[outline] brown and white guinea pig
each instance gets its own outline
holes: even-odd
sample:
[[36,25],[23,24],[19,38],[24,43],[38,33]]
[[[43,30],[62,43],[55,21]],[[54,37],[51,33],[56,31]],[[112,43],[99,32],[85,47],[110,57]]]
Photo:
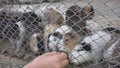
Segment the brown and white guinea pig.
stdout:
[[[43,32],[45,25],[42,23],[44,23],[42,17],[37,16],[34,12],[26,12],[28,13],[23,13],[22,17],[19,19],[22,21],[25,28],[26,34],[24,42],[24,45],[29,46],[32,51],[35,52],[37,52],[40,51],[35,49],[40,49],[39,45],[43,46],[41,45],[43,45],[42,41],[43,41]],[[26,47],[28,51],[29,48]],[[38,40],[42,39],[41,41]],[[40,39],[37,38],[40,37]]]
[[83,7],[82,12],[82,16],[83,20],[87,20],[92,19],[95,15],[94,7],[90,5],[91,6],[87,6]]
[[53,51],[60,51],[68,53],[72,51],[73,48],[77,45],[78,45],[81,40],[81,37],[70,27],[66,25],[62,25],[62,26],[58,28],[53,32],[50,34],[49,34],[47,42],[47,45],[45,47],[46,52]]
[[48,8],[50,9],[46,9],[44,13],[44,15],[48,22],[48,24],[54,23],[57,24],[62,24],[64,20],[63,15],[58,11],[52,8]]
[[29,39],[29,45],[32,52],[37,53],[39,52],[41,55],[44,51],[44,47],[43,40],[43,36],[39,33],[34,33]]
[[69,55],[69,58],[71,62],[76,64],[77,65],[87,62],[100,63],[101,60],[104,59],[106,60],[111,57],[111,56],[113,52],[114,47],[116,44],[117,46],[120,41],[119,38],[120,40],[120,35],[116,34],[115,36],[115,33],[120,33],[120,31],[115,28],[103,28],[105,29],[101,30],[95,32],[91,35],[85,37],[80,44],[75,47],[71,52]]
[[34,12],[26,12],[25,14],[24,12],[20,18],[20,21],[22,21],[26,31],[27,36],[31,36],[34,32],[38,32],[43,30],[45,26],[45,25],[42,24],[43,20],[42,17],[38,17]]
[[89,33],[91,31],[86,28],[86,25],[87,27],[86,21],[90,19],[92,19],[92,18],[94,15],[94,10],[93,6],[86,6],[82,8],[78,5],[72,5],[74,6],[70,6],[66,12],[66,25],[67,25],[73,28],[73,30],[74,30],[79,33],[79,34],[84,36],[85,35]]
[[8,39],[9,39],[9,40],[12,44],[14,49],[15,47],[16,51],[20,51],[19,50],[23,42],[25,35],[25,29],[21,21],[17,22],[15,24],[9,25],[9,26],[5,28],[4,33],[4,37]]
[[0,13],[0,38],[3,38],[2,34],[5,28],[10,25],[13,24],[15,24],[18,19],[18,18],[23,14],[19,12],[15,12],[6,10],[1,10]]
[[[24,13],[23,13],[20,15],[16,14],[17,13],[16,11],[16,13],[14,12],[11,11],[6,11],[8,12],[2,12],[3,15],[1,15],[1,19],[2,17],[1,21],[1,25],[2,27],[1,28],[3,29],[1,33],[2,33],[2,37],[9,39],[9,40],[12,44],[14,48],[18,51],[19,51],[22,44],[26,37],[26,36],[30,36],[37,28],[38,24],[37,22],[38,22],[37,18],[38,19],[37,15],[32,12]],[[14,14],[15,13],[15,15],[15,19],[14,17]],[[9,13],[8,15],[7,17],[7,13]]]
[[47,21],[47,25],[45,26],[44,33],[44,44],[48,43],[47,42],[48,35],[52,33],[54,30],[62,25],[64,21],[64,19],[61,13],[57,11],[52,8],[47,9],[44,13],[44,15]]
[[6,10],[1,10],[0,13],[0,29],[1,37],[4,39],[8,39],[12,45],[14,49],[15,48],[18,52],[19,51],[19,47],[21,46],[24,36],[25,30],[23,25],[21,21],[19,21],[19,17],[23,14],[19,12],[15,12]]

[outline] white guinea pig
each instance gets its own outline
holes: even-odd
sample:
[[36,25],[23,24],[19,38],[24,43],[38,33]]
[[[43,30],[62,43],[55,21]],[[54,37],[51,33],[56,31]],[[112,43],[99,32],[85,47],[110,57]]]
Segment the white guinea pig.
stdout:
[[[102,58],[103,60],[103,53],[108,47],[112,46],[113,47],[112,45],[116,45],[117,43],[116,39],[117,40],[118,39],[112,38],[116,35],[113,35],[112,31],[110,34],[111,28],[110,31],[108,27],[108,30],[106,27],[106,30],[101,30],[97,31],[90,36],[88,36],[82,40],[82,42],[73,49],[69,56],[70,61],[73,63],[78,64],[76,65],[81,64],[82,64],[82,63],[91,61],[95,62],[99,62]],[[107,57],[108,57],[108,54],[107,56],[105,55],[110,52],[105,52],[107,53],[105,54],[104,52],[104,58],[105,56]],[[111,43],[110,44],[110,45],[107,44]],[[110,50],[111,49],[107,50],[110,51]]]

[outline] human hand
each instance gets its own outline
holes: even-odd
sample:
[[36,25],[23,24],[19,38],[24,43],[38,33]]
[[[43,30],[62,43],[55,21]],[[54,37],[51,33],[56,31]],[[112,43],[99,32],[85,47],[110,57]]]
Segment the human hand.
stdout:
[[24,67],[25,68],[64,68],[66,64],[67,65],[68,64],[67,55],[65,53],[57,52],[49,52],[51,53],[47,53],[40,56],[36,58],[31,62]]

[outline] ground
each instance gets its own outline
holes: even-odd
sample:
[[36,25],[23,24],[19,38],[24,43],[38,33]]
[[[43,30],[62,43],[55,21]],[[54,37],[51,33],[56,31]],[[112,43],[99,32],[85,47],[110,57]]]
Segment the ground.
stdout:
[[[0,63],[0,68],[11,68],[9,67],[14,68],[22,68],[23,65],[27,64],[27,62],[20,60],[19,60],[15,58],[11,58],[4,55],[0,55],[0,61],[3,61],[1,62]],[[14,64],[13,65],[13,63],[14,63]]]
[[0,62],[1,60],[0,64],[0,68],[3,68],[2,66],[6,66],[4,68],[10,68],[11,65],[12,67],[13,68],[19,68],[19,66],[22,66],[26,64],[32,60],[34,58],[35,58],[34,54],[33,56],[31,52],[25,52],[25,48],[23,47],[22,46],[19,52],[16,52],[16,51],[12,46],[7,40],[0,40],[0,41],[4,41],[5,42],[0,42]]

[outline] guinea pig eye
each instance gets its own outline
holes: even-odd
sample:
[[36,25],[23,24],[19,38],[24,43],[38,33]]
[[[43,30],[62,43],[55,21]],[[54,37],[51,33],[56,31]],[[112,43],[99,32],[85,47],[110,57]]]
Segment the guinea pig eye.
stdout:
[[74,10],[73,12],[70,8],[66,13],[66,14],[68,17],[72,17],[74,14]]
[[69,39],[64,40],[67,41],[69,41]]
[[81,49],[78,49],[77,52],[82,51]]
[[87,43],[84,42],[82,43],[81,44],[81,45],[85,45]]

